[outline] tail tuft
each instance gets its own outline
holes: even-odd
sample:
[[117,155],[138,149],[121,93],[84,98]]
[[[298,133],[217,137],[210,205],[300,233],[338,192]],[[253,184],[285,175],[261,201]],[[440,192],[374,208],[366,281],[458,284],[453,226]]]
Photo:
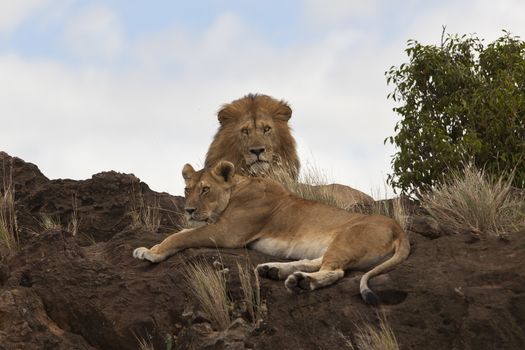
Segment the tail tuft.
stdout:
[[374,306],[379,304],[380,302],[379,298],[372,290],[367,288],[368,289],[363,289],[361,292],[362,299],[367,303]]

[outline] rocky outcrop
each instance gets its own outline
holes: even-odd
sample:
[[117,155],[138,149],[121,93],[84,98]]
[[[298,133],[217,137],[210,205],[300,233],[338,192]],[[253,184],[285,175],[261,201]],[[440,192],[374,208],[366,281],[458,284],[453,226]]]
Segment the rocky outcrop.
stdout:
[[[229,292],[235,305],[241,304],[243,298],[237,271],[237,262],[255,264],[276,259],[248,250],[190,249],[155,265],[133,259],[131,253],[136,246],[152,246],[183,223],[179,221],[183,199],[153,192],[134,176],[109,172],[99,174],[86,181],[49,180],[33,165],[0,153],[0,160],[14,165],[13,177],[16,187],[18,220],[24,232],[19,252],[3,255],[0,262],[0,349],[137,349],[140,339],[158,349],[346,349],[357,328],[364,322],[377,322],[377,309],[364,304],[359,295],[358,284],[360,273],[351,271],[336,285],[310,293],[292,295],[287,293],[281,281],[261,280],[261,296],[267,309],[262,321],[255,324],[242,312],[234,311],[234,321],[227,331],[217,331],[199,310],[198,304],[183,278],[184,264],[195,259],[219,260],[230,269]],[[371,281],[370,286],[381,296],[382,306],[402,349],[525,349],[525,232],[515,235],[508,241],[472,240],[462,235],[438,235],[439,226],[413,216],[414,231],[409,231],[413,251],[408,260],[394,270]],[[136,193],[140,193],[145,203],[154,203],[155,199],[162,210],[161,227],[155,232],[134,225],[129,212]],[[80,226],[75,236],[66,228],[73,209],[72,197],[76,198]],[[42,213],[59,217],[63,228],[43,229],[39,219]]]

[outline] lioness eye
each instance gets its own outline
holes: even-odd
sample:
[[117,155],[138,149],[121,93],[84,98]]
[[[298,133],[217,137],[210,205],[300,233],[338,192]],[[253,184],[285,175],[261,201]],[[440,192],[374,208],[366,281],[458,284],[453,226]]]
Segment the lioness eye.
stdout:
[[268,133],[271,129],[271,127],[270,126],[266,126],[267,127],[264,127],[263,131],[265,132],[263,133]]
[[248,135],[249,132],[247,128],[243,128],[242,130],[241,128],[241,132],[246,135]]
[[205,186],[203,187],[202,188],[202,193],[204,194],[208,192],[209,192],[210,188],[211,187]]
[[190,189],[189,188],[185,188],[184,191],[184,192],[186,196],[189,195]]

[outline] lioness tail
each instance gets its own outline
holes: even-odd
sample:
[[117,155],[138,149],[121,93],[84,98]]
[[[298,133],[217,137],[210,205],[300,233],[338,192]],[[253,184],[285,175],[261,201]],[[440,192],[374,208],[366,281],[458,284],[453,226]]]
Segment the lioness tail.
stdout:
[[368,280],[373,277],[389,270],[404,261],[408,256],[410,252],[410,244],[405,232],[401,232],[400,236],[394,243],[394,253],[392,257],[375,267],[363,275],[360,282],[360,293],[364,301],[369,304],[374,305],[379,304],[379,298],[368,286]]

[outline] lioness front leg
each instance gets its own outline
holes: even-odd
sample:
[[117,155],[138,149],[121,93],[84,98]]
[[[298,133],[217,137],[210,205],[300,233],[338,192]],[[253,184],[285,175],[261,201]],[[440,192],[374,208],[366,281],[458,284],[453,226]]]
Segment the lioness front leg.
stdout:
[[133,252],[133,257],[141,260],[145,260],[149,261],[153,263],[157,263],[162,261],[181,250],[190,243],[191,245],[191,238],[188,236],[196,229],[184,229],[180,231],[171,235],[164,239],[161,243],[157,244],[150,248],[142,247],[135,248]]
[[202,247],[210,248],[214,247],[233,248],[242,247],[244,243],[242,240],[232,239],[228,233],[228,229],[219,225],[213,224],[193,229],[185,229],[169,236],[160,243],[149,249],[145,247],[136,248],[133,252],[133,257],[142,260],[146,260],[155,263],[162,261],[180,251],[189,248],[197,248]]
[[173,254],[159,254],[158,252],[158,248],[159,244],[156,245],[149,249],[145,247],[141,247],[134,249],[133,253],[133,257],[142,260],[147,260],[153,263],[156,263],[164,260],[169,256]]
[[153,263],[157,263],[162,261],[169,257],[177,252],[176,245],[173,244],[174,239],[170,239],[174,236],[189,232],[195,229],[184,229],[169,236],[164,240],[160,243],[155,245],[149,249],[145,247],[141,247],[134,249],[133,253],[133,257],[141,260],[145,260],[149,261]]

